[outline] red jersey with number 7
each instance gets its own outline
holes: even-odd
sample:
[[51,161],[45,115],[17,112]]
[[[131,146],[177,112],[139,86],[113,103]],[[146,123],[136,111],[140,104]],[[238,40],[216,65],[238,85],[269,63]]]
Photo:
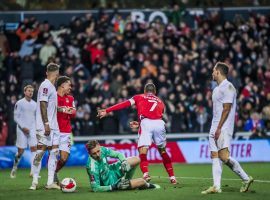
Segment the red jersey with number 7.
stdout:
[[137,109],[139,121],[140,120],[144,119],[142,118],[155,119],[162,119],[162,118],[164,111],[165,106],[161,99],[158,98],[158,97],[151,93],[147,93],[145,94],[141,94],[133,96],[130,100],[129,98],[129,100],[132,105],[135,104]]
[[107,114],[108,113],[114,111],[123,109],[133,105],[136,105],[137,110],[138,114],[138,119],[141,120],[145,118],[152,119],[162,119],[162,118],[164,111],[165,106],[161,99],[158,98],[158,97],[151,93],[145,93],[147,94],[142,94],[136,95],[131,98],[130,99],[112,106],[106,109]]

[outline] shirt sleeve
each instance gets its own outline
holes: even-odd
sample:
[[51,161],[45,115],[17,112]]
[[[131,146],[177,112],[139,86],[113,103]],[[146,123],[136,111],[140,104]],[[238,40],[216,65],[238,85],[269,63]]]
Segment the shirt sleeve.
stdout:
[[70,99],[71,101],[71,107],[75,108],[74,109],[72,113],[71,115],[70,113],[71,118],[75,118],[76,114],[76,109],[74,99],[71,95]]
[[131,106],[131,102],[128,100],[125,101],[120,103],[119,103],[108,108],[106,110],[107,113],[114,111],[123,109],[128,107]]
[[121,162],[127,159],[126,158],[122,153],[121,153],[108,148],[106,148],[104,147],[105,152],[106,156],[114,158],[118,158]]
[[40,91],[39,96],[40,94],[39,98],[40,96],[40,101],[43,101],[48,102],[49,96],[49,89],[48,85],[44,84],[42,85],[41,86]]
[[21,118],[21,112],[22,112],[20,103],[18,101],[15,105],[14,110],[14,120],[21,129],[25,127],[23,127],[23,122]]
[[129,103],[130,101],[131,106],[136,104],[137,101],[138,103],[139,95],[137,95],[133,96],[133,97],[129,99]]
[[98,172],[97,173],[94,169],[90,169],[92,168],[88,166],[86,167],[87,175],[88,173],[91,189],[95,192],[105,192],[110,191],[112,190],[111,186],[101,186],[100,184],[100,180]]
[[223,104],[228,103],[233,103],[233,102],[235,98],[236,92],[234,86],[231,84],[230,84],[226,86],[225,87],[221,92],[222,92],[222,97],[221,101]]

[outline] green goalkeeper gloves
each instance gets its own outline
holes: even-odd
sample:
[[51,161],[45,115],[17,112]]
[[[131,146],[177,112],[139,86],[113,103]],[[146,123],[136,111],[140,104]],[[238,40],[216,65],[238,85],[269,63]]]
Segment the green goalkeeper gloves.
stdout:
[[129,172],[131,170],[131,166],[130,165],[127,161],[128,160],[124,160],[121,164],[121,171],[124,173]]
[[130,180],[122,178],[118,180],[115,184],[111,185],[112,190],[122,190],[129,189],[131,185],[130,182]]

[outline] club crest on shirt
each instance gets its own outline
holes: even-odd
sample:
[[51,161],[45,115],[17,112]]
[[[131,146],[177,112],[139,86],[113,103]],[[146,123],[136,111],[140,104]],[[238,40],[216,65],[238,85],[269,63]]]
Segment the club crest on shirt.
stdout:
[[47,94],[48,92],[48,88],[43,88],[43,94]]
[[69,103],[69,99],[67,97],[66,99],[66,103]]
[[91,175],[90,178],[91,182],[95,182],[95,179],[94,175]]

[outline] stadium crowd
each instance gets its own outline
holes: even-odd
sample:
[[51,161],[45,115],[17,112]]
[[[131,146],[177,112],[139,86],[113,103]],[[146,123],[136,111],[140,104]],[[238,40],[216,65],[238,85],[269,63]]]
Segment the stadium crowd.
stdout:
[[97,108],[104,108],[133,96],[138,93],[143,92],[143,85],[147,82],[153,81],[157,87],[159,97],[163,99],[166,104],[166,117],[168,132],[174,133],[193,132],[208,132],[211,121],[212,109],[211,92],[215,84],[211,78],[212,68],[217,61],[223,61],[230,64],[230,79],[238,90],[238,106],[236,131],[252,131],[252,137],[264,137],[265,130],[270,128],[270,39],[270,17],[252,13],[247,20],[238,15],[231,21],[224,21],[221,15],[215,11],[205,15],[195,17],[195,28],[189,27],[177,12],[179,7],[175,6],[174,10],[167,15],[171,23],[164,25],[157,19],[150,23],[131,22],[130,16],[124,18],[117,12],[111,15],[101,12],[97,17],[87,14],[82,17],[73,17],[68,25],[53,28],[48,21],[40,22],[33,17],[24,19],[20,24],[17,30],[10,31],[0,30],[0,103],[1,137],[5,136],[4,132],[8,132],[7,144],[13,144],[15,139],[15,123],[13,119],[13,111],[15,102],[22,97],[22,87],[29,83],[34,85],[37,93],[38,86],[45,77],[46,64],[52,61],[61,65],[61,73],[72,78],[74,96],[76,101],[77,115],[73,123],[73,134],[81,135],[130,133],[128,122],[137,118],[135,112],[130,109],[119,111],[102,120],[97,120],[96,115]]

